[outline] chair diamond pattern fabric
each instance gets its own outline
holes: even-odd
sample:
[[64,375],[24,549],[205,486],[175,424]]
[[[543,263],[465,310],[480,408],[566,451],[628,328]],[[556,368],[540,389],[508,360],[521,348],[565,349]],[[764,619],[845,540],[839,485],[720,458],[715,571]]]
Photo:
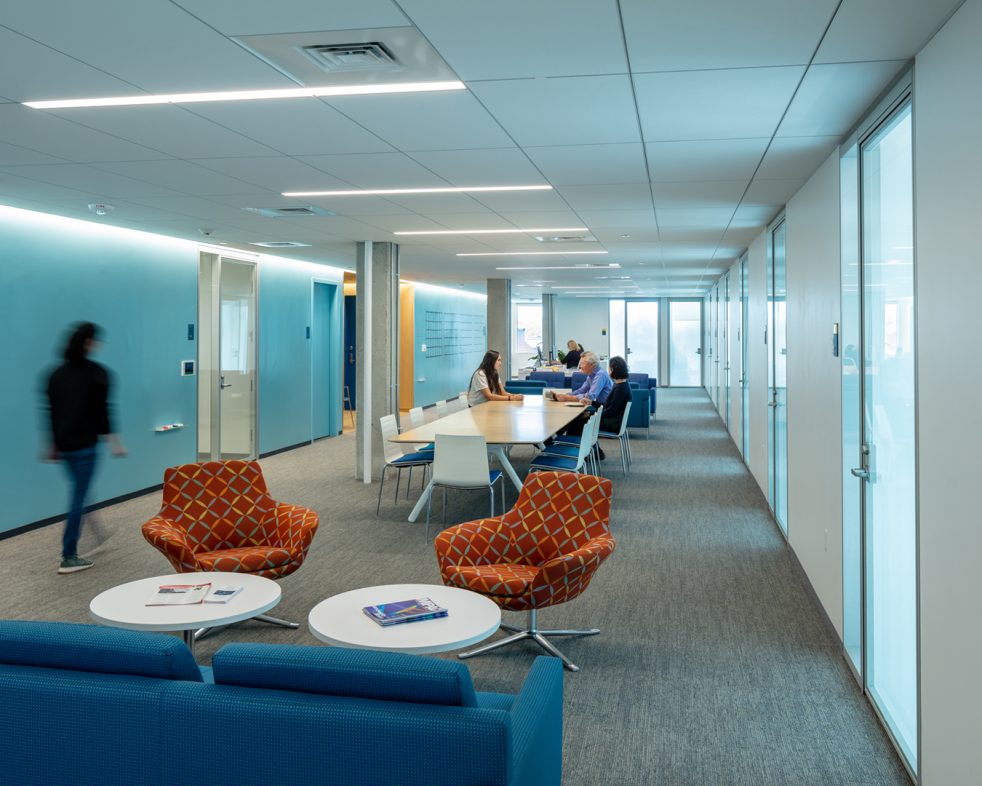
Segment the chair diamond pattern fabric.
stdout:
[[515,507],[500,517],[476,520],[444,530],[434,540],[442,578],[445,584],[486,594],[501,607],[513,611],[531,610],[559,604],[575,598],[586,589],[599,565],[614,551],[616,543],[608,528],[613,484],[608,479],[568,472],[539,472],[528,475]]
[[142,530],[146,540],[165,555],[177,572],[217,571],[244,572],[275,579],[293,573],[303,562],[319,523],[317,513],[305,507],[277,502],[270,497],[258,462],[232,460],[186,464],[165,470],[162,508],[159,513],[144,524]]

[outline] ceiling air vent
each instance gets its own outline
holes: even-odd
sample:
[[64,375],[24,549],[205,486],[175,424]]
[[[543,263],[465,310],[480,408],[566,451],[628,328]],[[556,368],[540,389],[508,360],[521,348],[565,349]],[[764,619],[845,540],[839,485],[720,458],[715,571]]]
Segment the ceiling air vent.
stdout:
[[248,243],[251,245],[268,248],[285,248],[308,247],[311,245],[310,244],[294,241],[259,241]]
[[327,216],[333,216],[338,215],[334,212],[317,206],[305,205],[307,206],[283,207],[271,207],[263,208],[247,207],[242,209],[267,217],[275,218],[284,217]]
[[555,235],[551,236],[541,235],[532,236],[540,243],[594,243],[598,240],[591,235]]
[[360,71],[387,71],[400,70],[402,66],[385,44],[375,41],[368,42],[308,45],[299,49],[318,66],[325,71],[330,73]]

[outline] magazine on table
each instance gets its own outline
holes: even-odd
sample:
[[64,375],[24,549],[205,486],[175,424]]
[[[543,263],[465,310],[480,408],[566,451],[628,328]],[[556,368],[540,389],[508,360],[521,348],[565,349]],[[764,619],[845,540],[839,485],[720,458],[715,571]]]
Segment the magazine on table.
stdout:
[[374,621],[384,627],[396,624],[420,621],[428,619],[440,618],[448,616],[448,611],[427,597],[380,604],[364,607],[363,612]]
[[212,588],[204,598],[204,603],[214,603],[221,604],[226,603],[239,594],[243,590],[243,586],[239,585],[219,585]]
[[211,587],[211,582],[198,584],[174,584],[160,585],[145,605],[150,606],[173,605],[183,605],[202,604]]

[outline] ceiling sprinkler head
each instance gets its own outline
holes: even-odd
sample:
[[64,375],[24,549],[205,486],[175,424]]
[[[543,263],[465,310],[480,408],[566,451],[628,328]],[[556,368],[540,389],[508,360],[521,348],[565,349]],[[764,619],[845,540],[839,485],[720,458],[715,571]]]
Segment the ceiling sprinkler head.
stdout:
[[103,203],[89,203],[87,208],[98,216],[105,216],[111,212],[116,208],[112,205]]
[[209,237],[213,234],[215,230],[211,228],[200,228],[197,230],[203,237]]

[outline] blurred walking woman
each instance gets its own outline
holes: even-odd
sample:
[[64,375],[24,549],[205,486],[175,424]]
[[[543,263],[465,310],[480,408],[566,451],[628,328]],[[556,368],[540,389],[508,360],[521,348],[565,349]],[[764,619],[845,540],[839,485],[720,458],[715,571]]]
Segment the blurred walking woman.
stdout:
[[48,458],[64,463],[72,482],[70,504],[63,537],[62,558],[58,573],[71,573],[90,568],[93,563],[78,556],[77,552],[85,500],[97,463],[97,444],[100,437],[106,439],[115,457],[125,455],[126,451],[113,432],[109,411],[110,377],[105,367],[89,359],[88,355],[99,347],[100,329],[91,322],[83,322],[76,326],[68,341],[63,355],[64,361],[49,377],[46,391],[50,415],[51,441]]
[[479,367],[472,375],[467,396],[469,405],[474,406],[490,401],[501,401],[522,400],[523,396],[519,394],[511,394],[504,391],[499,378],[499,370],[502,364],[500,353],[490,349],[485,355]]

